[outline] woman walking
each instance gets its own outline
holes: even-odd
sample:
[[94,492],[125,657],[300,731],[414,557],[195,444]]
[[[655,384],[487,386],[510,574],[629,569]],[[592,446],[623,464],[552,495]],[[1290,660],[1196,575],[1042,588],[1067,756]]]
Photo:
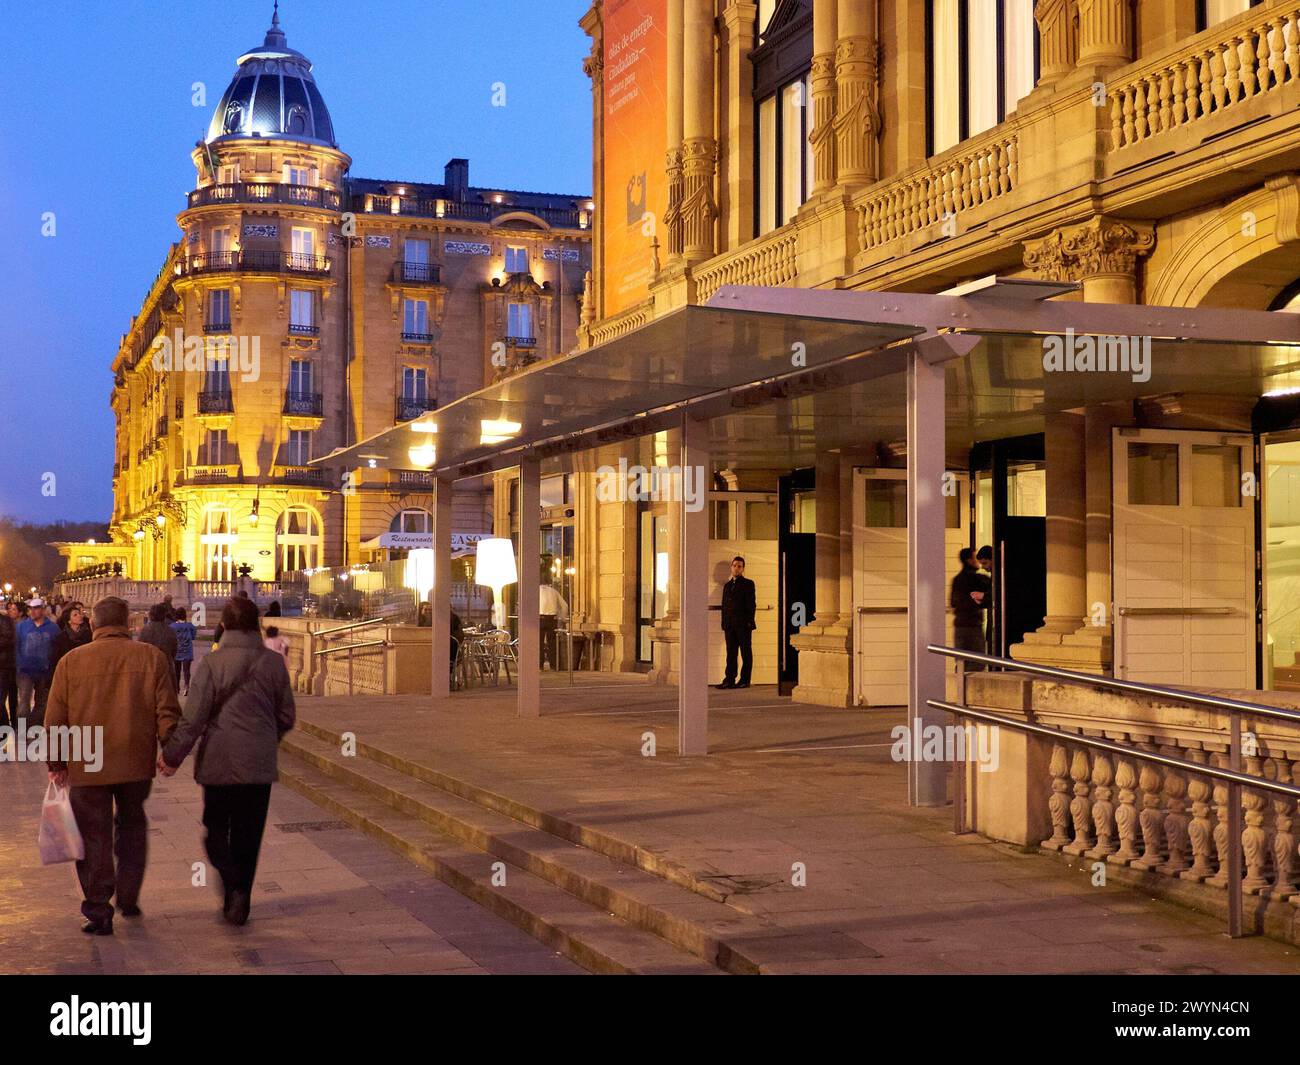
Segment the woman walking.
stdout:
[[171,734],[158,761],[164,775],[171,776],[196,744],[195,779],[204,789],[204,821],[208,858],[223,880],[225,920],[239,926],[248,920],[255,872],[273,783],[278,779],[277,749],[280,740],[295,724],[295,706],[284,658],[263,646],[256,605],[249,599],[235,597],[224,606],[221,621],[224,632],[219,648],[203,658],[195,669],[182,721]]

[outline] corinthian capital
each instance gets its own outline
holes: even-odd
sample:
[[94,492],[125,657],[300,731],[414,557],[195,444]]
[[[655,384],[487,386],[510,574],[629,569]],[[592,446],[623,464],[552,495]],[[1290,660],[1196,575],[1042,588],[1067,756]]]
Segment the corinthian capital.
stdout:
[[1154,229],[1150,223],[1120,220],[1096,215],[1086,222],[1057,229],[1042,239],[1025,242],[1024,263],[1045,280],[1079,281],[1104,275],[1134,275],[1139,257],[1149,254],[1155,243]]

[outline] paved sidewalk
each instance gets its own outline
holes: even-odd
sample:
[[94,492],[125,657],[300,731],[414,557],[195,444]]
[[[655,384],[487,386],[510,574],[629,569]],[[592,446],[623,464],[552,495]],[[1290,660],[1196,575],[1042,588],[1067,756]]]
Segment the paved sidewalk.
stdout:
[[[1261,938],[1230,942],[1219,920],[1141,894],[1114,881],[1100,889],[1053,858],[951,831],[951,810],[907,807],[904,766],[890,760],[890,728],[903,722],[903,709],[870,711],[813,707],[779,699],[772,687],[713,694],[710,724],[711,757],[684,759],[676,755],[675,692],[631,678],[585,676],[571,689],[563,678],[544,674],[541,720],[515,717],[513,690],[474,689],[435,703],[428,697],[301,698],[299,716],[328,730],[355,732],[358,741],[631,843],[706,880],[728,896],[727,904],[769,921],[774,935],[793,934],[789,971],[863,973],[1124,973],[1295,972],[1300,965],[1298,948]],[[806,867],[807,886],[791,886],[792,866]],[[656,757],[641,754],[647,732],[657,740]]]
[[4,763],[0,773],[0,974],[80,973],[325,974],[395,974],[583,973],[580,968],[356,831],[331,820],[313,804],[280,786],[275,787],[249,924],[238,930],[221,920],[215,888],[191,886],[192,864],[203,860],[200,792],[185,766],[172,780],[157,780],[147,808],[151,819],[149,867],[141,900],[144,918],[133,921],[117,916],[114,937],[88,937],[79,931],[80,892],[72,865],[40,866],[36,845],[40,805],[47,782],[43,766]]

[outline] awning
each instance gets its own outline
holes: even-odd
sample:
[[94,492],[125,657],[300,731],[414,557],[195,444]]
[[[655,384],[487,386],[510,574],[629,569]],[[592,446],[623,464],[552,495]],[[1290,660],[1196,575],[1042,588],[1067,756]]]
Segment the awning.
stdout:
[[[359,546],[364,550],[380,550],[384,549],[409,550],[432,549],[433,537],[431,532],[395,532],[389,531],[364,541]],[[473,553],[475,543],[479,540],[491,537],[492,533],[472,533],[454,532],[450,535],[453,558]]]

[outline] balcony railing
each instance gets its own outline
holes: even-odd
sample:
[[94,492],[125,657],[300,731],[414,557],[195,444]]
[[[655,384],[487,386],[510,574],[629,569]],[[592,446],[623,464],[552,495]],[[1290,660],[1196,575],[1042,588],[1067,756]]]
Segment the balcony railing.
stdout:
[[167,416],[164,415],[158,419],[156,426],[156,436],[161,437],[165,437],[168,431],[169,423]]
[[292,464],[281,466],[278,471],[278,476],[281,481],[299,484],[322,485],[326,483],[327,472],[326,468]]
[[180,261],[182,275],[192,275],[231,272],[287,273],[317,275],[329,274],[332,264],[327,256],[254,249],[250,250],[217,252],[187,256]]
[[201,391],[198,395],[197,409],[199,414],[233,413],[233,397],[231,392],[227,390],[218,390],[216,391]]
[[432,473],[420,471],[399,470],[393,471],[395,475],[394,480],[399,487],[432,488]]
[[585,212],[579,209],[521,205],[509,203],[460,202],[448,199],[409,197],[371,194],[358,194],[353,197],[353,210],[360,212],[394,214],[423,217],[461,219],[475,221],[489,221],[503,214],[518,212],[531,214],[556,227],[576,229],[587,227]]
[[186,468],[186,481],[190,483],[207,483],[237,480],[240,476],[240,467],[233,463],[201,463]]
[[440,265],[419,262],[399,261],[393,264],[393,281],[398,283],[419,284],[437,284],[440,280]]
[[415,332],[403,330],[401,335],[403,341],[414,343],[427,344],[432,342],[432,334],[424,332]]
[[316,325],[291,323],[288,328],[289,335],[306,336],[317,336],[320,332],[320,327]]
[[310,186],[279,183],[240,182],[231,184],[218,184],[195,190],[188,194],[188,204],[190,208],[214,204],[237,203],[279,203],[322,208],[336,211],[341,209],[341,197],[338,192]]
[[696,274],[698,303],[705,303],[721,285],[733,284],[778,287],[792,284],[797,276],[797,230],[792,226],[773,231],[703,264]]
[[396,400],[395,409],[396,420],[400,422],[411,421],[436,408],[436,402],[432,397],[415,398],[398,396]]
[[289,415],[322,417],[323,407],[322,395],[317,393],[288,392],[285,397],[283,413]]
[[536,346],[537,341],[535,337],[531,336],[505,336],[505,342],[508,347],[518,347],[531,348]]
[[208,334],[228,334],[231,330],[231,324],[230,320],[213,322],[204,322],[204,332]]

